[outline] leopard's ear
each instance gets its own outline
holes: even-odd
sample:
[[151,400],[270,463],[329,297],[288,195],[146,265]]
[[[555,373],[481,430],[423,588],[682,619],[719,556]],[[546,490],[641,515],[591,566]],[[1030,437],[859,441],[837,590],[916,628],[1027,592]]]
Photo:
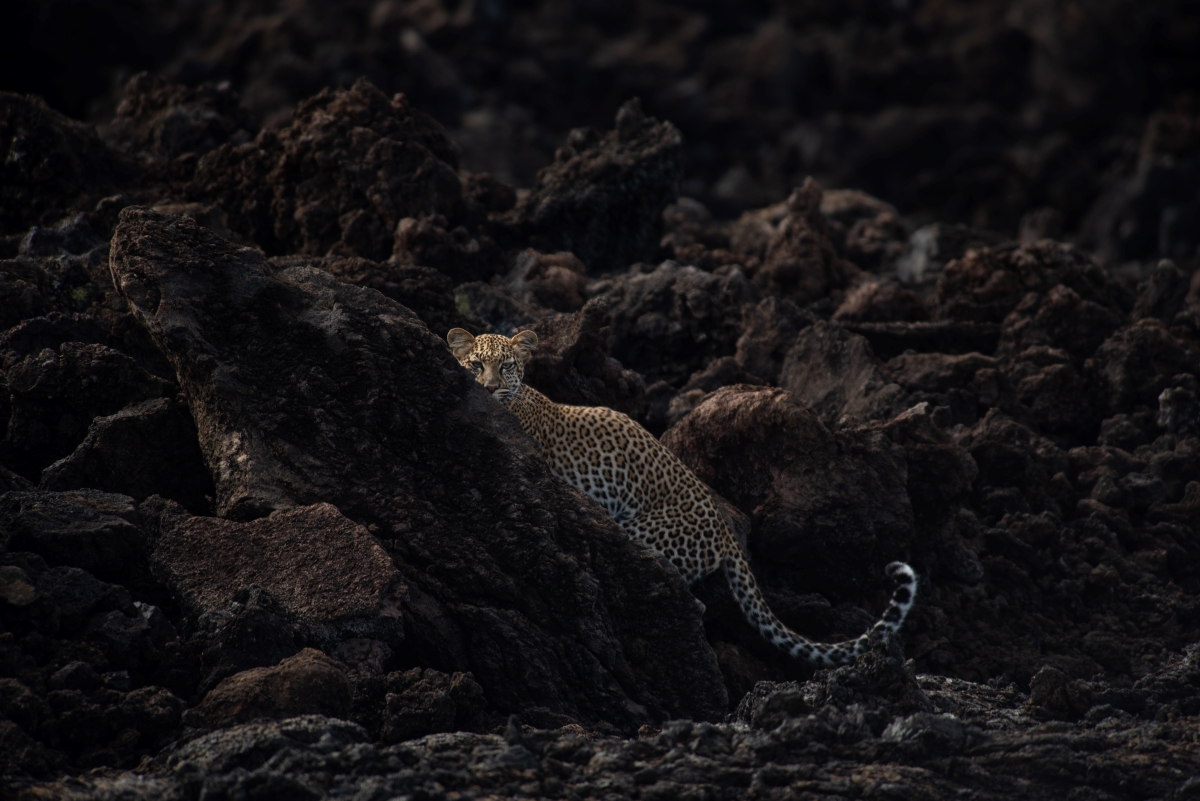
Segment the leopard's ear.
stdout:
[[454,328],[447,333],[446,339],[454,356],[461,361],[471,352],[475,341],[475,337],[467,331],[461,328]]
[[533,350],[537,347],[538,341],[535,333],[527,330],[515,334],[510,340],[514,348],[515,354],[519,362],[523,365],[527,363],[532,357]]

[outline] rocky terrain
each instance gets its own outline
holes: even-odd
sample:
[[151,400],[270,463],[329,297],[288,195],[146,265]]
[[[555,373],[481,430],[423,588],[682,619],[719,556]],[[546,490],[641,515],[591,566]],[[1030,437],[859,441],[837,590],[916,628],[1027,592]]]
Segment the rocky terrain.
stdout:
[[[1181,799],[1200,796],[1200,120],[1188,88],[1200,81],[1194,43],[1200,12],[1187,2],[1107,3],[1087,15],[1045,2],[665,3],[447,2],[142,3],[118,9],[81,0],[59,17],[18,2],[23,36],[3,51],[0,133],[0,783],[15,798],[910,798]],[[694,585],[628,540],[598,505],[556,480],[520,426],[452,358],[442,338],[451,327],[540,338],[525,380],[561,403],[611,406],[640,421],[712,488],[780,619],[814,640],[849,639],[869,627],[891,593],[882,567],[900,558],[917,568],[922,590],[900,637],[881,639],[854,665],[819,672],[774,653],[743,620],[720,575]],[[63,69],[17,74],[46,57]]]

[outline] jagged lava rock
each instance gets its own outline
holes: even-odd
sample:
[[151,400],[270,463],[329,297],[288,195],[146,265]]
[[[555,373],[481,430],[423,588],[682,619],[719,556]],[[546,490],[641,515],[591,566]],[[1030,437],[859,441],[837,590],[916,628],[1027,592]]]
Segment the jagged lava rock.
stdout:
[[86,570],[104,580],[135,586],[151,584],[148,569],[150,538],[140,527],[141,521],[132,498],[85,489],[69,492],[10,492],[0,498],[0,530],[10,551],[33,551],[52,564],[73,566]]
[[[852,277],[861,272],[854,265],[838,257],[829,236],[829,223],[821,211],[823,188],[809,177],[785,202],[786,214],[769,233],[763,248],[761,264],[752,273],[753,282],[768,295],[789,299],[802,306],[827,296],[831,291],[846,288]],[[749,250],[744,245],[739,247],[739,234],[735,231],[733,238],[735,251]]]
[[676,386],[717,357],[733,354],[741,331],[742,305],[757,300],[755,291],[740,270],[733,268],[721,274],[708,273],[693,267],[666,261],[654,268],[644,265],[635,266],[626,274],[604,278],[591,284],[588,290],[607,304],[610,331],[608,341],[609,352],[624,365],[643,374],[649,383],[662,379]]
[[527,242],[541,252],[570,251],[581,260],[592,275],[625,269],[633,263],[653,261],[662,235],[662,211],[677,198],[682,169],[681,135],[673,125],[646,117],[636,99],[627,102],[618,112],[614,129],[603,136],[593,129],[576,129],[569,135],[566,146],[556,151],[555,163],[539,171],[536,185],[503,220],[512,229],[508,236]]
[[200,444],[215,479],[220,514],[243,521],[304,504],[330,502],[351,519],[375,528],[411,589],[403,604],[407,648],[413,660],[446,672],[470,670],[502,713],[536,705],[567,716],[635,728],[652,718],[682,715],[704,718],[724,714],[725,695],[711,650],[704,641],[696,605],[680,578],[626,538],[602,509],[554,478],[518,424],[456,363],[445,344],[407,310],[372,290],[347,285],[325,272],[303,267],[274,271],[258,252],[236,248],[186,219],[169,219],[143,209],[125,209],[114,237],[112,271],[124,298],[174,364],[198,427]]
[[605,406],[618,410],[636,419],[644,415],[646,404],[646,386],[640,374],[625,368],[608,354],[608,308],[602,300],[592,300],[576,313],[547,316],[529,327],[538,335],[538,346],[525,370],[525,381],[557,402],[570,405]]
[[24,233],[30,225],[55,221],[73,208],[83,208],[116,191],[135,176],[132,167],[103,143],[92,126],[66,117],[53,110],[41,98],[2,92],[0,96],[0,151],[7,154],[0,169],[0,235]]
[[216,728],[257,719],[284,719],[307,714],[318,714],[344,718],[350,713],[352,685],[341,666],[320,651],[308,647],[274,666],[255,668],[238,673],[225,679],[207,694],[199,705],[187,712],[185,723]]
[[368,81],[360,78],[350,89],[325,90],[300,104],[289,127],[262,131],[251,143],[227,143],[202,158],[187,192],[189,199],[215,202],[225,210],[236,231],[270,252],[325,255],[337,245],[337,254],[382,259],[391,254],[393,230],[403,218],[452,212],[462,201],[457,152],[442,126],[411,106],[402,94],[389,99]]
[[0,453],[13,468],[33,480],[45,467],[71,453],[85,437],[94,417],[115,414],[128,404],[174,394],[174,387],[168,382],[147,372],[130,357],[103,345],[66,342],[56,350],[46,349],[10,367],[6,374],[12,400],[7,435],[0,447]]

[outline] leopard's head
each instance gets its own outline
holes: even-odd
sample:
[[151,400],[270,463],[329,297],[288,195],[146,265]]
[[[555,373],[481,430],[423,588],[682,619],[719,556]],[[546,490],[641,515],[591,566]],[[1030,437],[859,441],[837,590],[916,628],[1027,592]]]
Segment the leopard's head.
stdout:
[[522,331],[510,338],[493,334],[483,334],[477,337],[460,328],[450,330],[446,338],[453,354],[461,364],[474,374],[476,382],[482,385],[501,402],[508,402],[519,389],[523,379],[524,369],[537,345],[537,336],[531,331]]

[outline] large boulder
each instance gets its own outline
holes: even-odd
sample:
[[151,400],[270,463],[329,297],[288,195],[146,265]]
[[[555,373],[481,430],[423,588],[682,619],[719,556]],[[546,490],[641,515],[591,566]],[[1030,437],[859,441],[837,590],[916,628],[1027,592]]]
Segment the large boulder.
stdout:
[[226,679],[209,692],[198,706],[188,712],[187,721],[193,725],[222,727],[257,719],[283,719],[306,714],[322,714],[345,718],[350,711],[352,688],[349,678],[335,661],[316,649],[308,648],[272,667],[260,667],[241,672]]
[[218,513],[232,520],[251,521],[277,511],[326,501],[382,541],[410,589],[402,604],[407,660],[446,672],[471,671],[498,712],[537,706],[583,721],[605,720],[626,729],[669,716],[709,718],[724,715],[726,699],[714,658],[704,639],[697,608],[680,577],[630,541],[598,506],[554,478],[519,425],[455,361],[445,345],[408,310],[371,290],[344,284],[325,272],[302,266],[276,270],[256,251],[237,248],[186,219],[165,217],[144,209],[126,209],[114,237],[111,271],[123,297],[173,363],[196,421],[202,450],[215,479]]
[[[902,451],[878,432],[831,432],[813,410],[783,389],[740,385],[721,388],[662,436],[662,443],[716,491],[751,517],[750,549],[758,571],[767,583],[777,582],[810,592],[822,592],[838,597],[862,597],[866,589],[882,586],[883,564],[902,555],[912,536],[912,510],[906,490],[907,473]],[[854,570],[846,570],[845,554],[855,553]]]
[[94,574],[104,580],[141,587],[151,584],[148,567],[151,538],[140,526],[141,519],[131,497],[84,489],[70,492],[9,492],[0,498],[0,543],[6,543],[9,551],[30,551],[40,555],[51,564],[77,567]]
[[36,479],[44,468],[73,451],[85,437],[94,417],[115,414],[129,404],[174,394],[170,383],[149,373],[128,356],[103,345],[66,342],[56,350],[45,349],[14,364],[6,373],[12,402],[7,434],[0,446],[0,452],[10,466],[30,479]]
[[83,208],[116,191],[133,177],[133,168],[103,143],[92,126],[68,118],[53,110],[41,98],[0,92],[0,152],[7,154],[0,168],[0,235],[22,233],[32,224],[56,221],[72,208]]
[[742,306],[756,299],[754,289],[737,267],[716,274],[667,261],[653,268],[644,264],[623,275],[610,277],[593,283],[589,290],[608,304],[610,330],[608,344],[611,354],[624,365],[645,375],[648,381],[664,380],[676,386],[719,356],[733,355],[742,327]]
[[635,418],[641,417],[646,407],[646,386],[640,374],[625,368],[609,355],[607,341],[609,333],[607,308],[602,301],[594,300],[573,314],[556,314],[540,320],[530,327],[538,337],[538,346],[525,370],[525,381],[557,402],[570,405],[607,406]]
[[[838,257],[830,238],[828,221],[821,211],[823,189],[815,180],[809,178],[791,194],[783,208],[785,214],[777,220],[760,220],[755,217],[762,213],[749,213],[735,224],[732,238],[735,251],[752,256],[761,251],[761,260],[753,272],[754,281],[766,294],[789,299],[801,305],[809,304],[847,286],[852,278],[860,272],[853,264]],[[770,212],[777,206],[762,211]]]

